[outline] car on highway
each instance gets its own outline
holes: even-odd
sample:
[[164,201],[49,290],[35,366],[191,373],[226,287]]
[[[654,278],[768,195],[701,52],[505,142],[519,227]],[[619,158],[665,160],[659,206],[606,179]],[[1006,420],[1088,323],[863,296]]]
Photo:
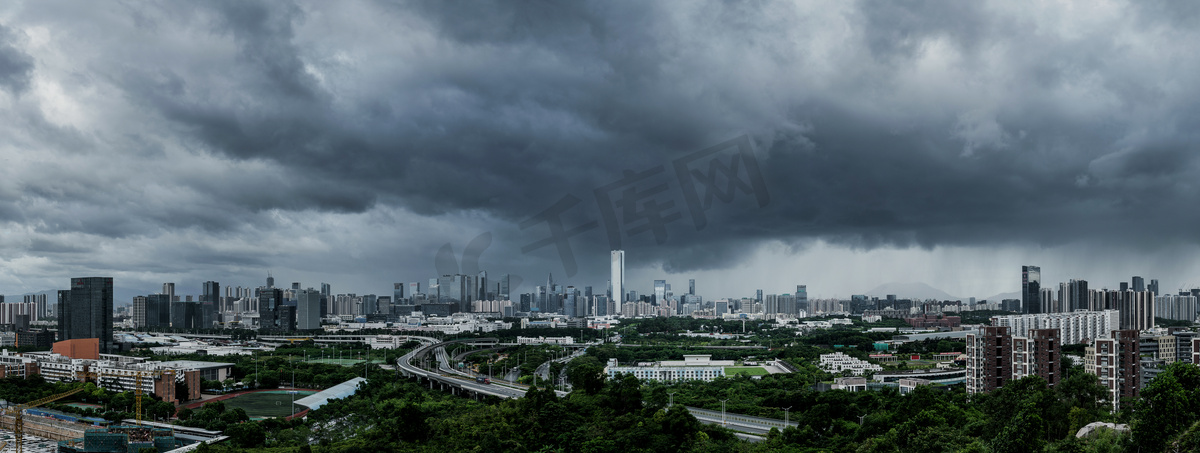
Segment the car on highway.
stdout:
[[481,377],[476,377],[476,382],[480,384],[491,384],[491,382],[489,378],[484,377],[480,376]]

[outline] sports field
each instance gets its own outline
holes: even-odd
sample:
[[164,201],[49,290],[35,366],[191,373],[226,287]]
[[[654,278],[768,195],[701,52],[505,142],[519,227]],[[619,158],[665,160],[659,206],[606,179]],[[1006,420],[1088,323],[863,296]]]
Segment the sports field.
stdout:
[[725,372],[726,376],[732,376],[740,374],[745,374],[751,376],[756,376],[767,375],[768,373],[764,368],[760,367],[725,367]]
[[[228,410],[235,408],[242,408],[251,419],[256,419],[287,416],[292,415],[292,395],[285,390],[249,393],[222,401]],[[295,396],[296,401],[317,392],[300,390]],[[296,411],[301,412],[306,408],[297,404]]]

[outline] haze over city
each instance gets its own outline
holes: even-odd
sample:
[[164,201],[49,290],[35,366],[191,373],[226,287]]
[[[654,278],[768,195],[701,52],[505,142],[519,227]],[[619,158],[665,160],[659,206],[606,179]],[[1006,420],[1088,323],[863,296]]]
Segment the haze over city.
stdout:
[[[119,287],[151,293],[163,282],[180,282],[180,293],[197,293],[201,281],[258,286],[269,270],[283,282],[331,283],[336,291],[386,294],[392,282],[419,281],[438,275],[438,252],[448,243],[459,267],[471,240],[490,232],[490,244],[478,253],[478,269],[524,277],[523,292],[552,272],[560,282],[601,287],[607,279],[608,250],[626,249],[630,288],[645,292],[656,278],[682,286],[690,277],[711,297],[736,297],[809,285],[810,297],[847,297],[889,282],[923,282],[957,297],[985,297],[1019,291],[1021,264],[1040,265],[1046,282],[1085,278],[1098,288],[1140,275],[1160,280],[1165,291],[1197,285],[1196,172],[1196,29],[1198,10],[1193,4],[1132,2],[1015,4],[1001,1],[901,6],[857,3],[728,5],[683,3],[474,3],[470,14],[445,2],[342,2],[335,11],[312,2],[72,3],[7,2],[0,12],[0,293],[17,294],[63,287],[70,276],[111,275]],[[744,136],[752,154],[689,168],[713,179],[692,178],[700,198],[689,200],[677,167],[680,159]],[[629,174],[667,188],[636,200],[633,216],[602,202],[601,191]],[[555,244],[532,245],[551,236],[548,222],[527,222],[556,205],[566,230],[597,223],[568,238],[572,264]],[[640,208],[657,199],[663,223],[656,228]]]

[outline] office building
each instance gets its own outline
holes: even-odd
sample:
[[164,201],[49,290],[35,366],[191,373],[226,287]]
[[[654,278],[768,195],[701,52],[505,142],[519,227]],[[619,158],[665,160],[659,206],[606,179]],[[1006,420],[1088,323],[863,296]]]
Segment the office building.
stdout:
[[1138,276],[1134,276],[1132,279],[1132,290],[1136,292],[1140,292],[1145,291],[1145,285],[1143,277]]
[[654,298],[654,302],[660,304],[665,300],[666,286],[665,280],[654,280],[653,292]]
[[394,283],[393,293],[392,300],[395,303],[400,303],[405,297],[404,288],[405,290],[405,283]]
[[[66,303],[59,311],[59,332],[60,340],[99,338],[99,350],[106,353],[113,351],[113,279],[109,277],[84,277],[71,279],[71,289],[67,292]],[[64,295],[60,291],[60,299]]]
[[146,327],[169,327],[171,322],[171,317],[170,296],[166,294],[153,294],[145,296],[146,304]]
[[[259,316],[258,320],[260,329],[271,330],[280,328],[279,319],[280,308],[283,303],[283,295],[281,289],[270,286],[260,287],[256,289],[256,297]],[[273,278],[268,282],[273,286]]]
[[321,328],[320,304],[322,297],[321,293],[311,288],[299,291],[297,297],[296,328],[300,330],[313,330]]
[[1031,314],[1041,313],[1041,284],[1040,267],[1036,266],[1022,266],[1022,313]]
[[[797,311],[803,311],[807,313],[809,309],[808,300],[807,290],[806,285],[797,285],[796,293],[795,296]],[[894,302],[894,294],[890,299]]]
[[623,250],[614,250],[610,252],[611,288],[611,293],[616,304],[617,312],[622,314],[624,298],[626,293],[625,284],[625,255]]
[[169,296],[169,301],[175,301],[175,283],[171,282],[167,283],[163,283],[163,288],[161,294],[165,294]]
[[689,286],[688,295],[696,295],[695,288],[695,279],[689,279]]
[[501,300],[511,300],[511,273],[502,275],[498,284],[497,294],[497,298]]

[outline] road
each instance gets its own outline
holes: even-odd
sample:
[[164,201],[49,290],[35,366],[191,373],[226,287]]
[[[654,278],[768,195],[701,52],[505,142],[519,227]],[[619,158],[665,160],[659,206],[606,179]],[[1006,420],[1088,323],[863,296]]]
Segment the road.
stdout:
[[[397,366],[408,375],[418,376],[443,385],[450,385],[475,394],[494,396],[507,399],[524,397],[528,387],[507,383],[483,384],[477,383],[472,375],[453,369],[445,349],[446,344],[460,342],[477,341],[472,339],[437,343],[434,339],[426,338],[422,340],[423,346],[397,359]],[[436,361],[437,367],[435,371],[425,370],[414,364],[414,359],[431,353]],[[565,396],[568,392],[556,392],[561,396]]]
[[789,421],[785,424],[783,420],[730,413],[726,413],[723,418],[721,411],[713,411],[689,406],[687,408],[700,422],[712,424],[722,424],[723,419],[727,428],[744,433],[762,436],[767,434],[771,428],[783,429],[787,426],[797,427],[798,423]]

